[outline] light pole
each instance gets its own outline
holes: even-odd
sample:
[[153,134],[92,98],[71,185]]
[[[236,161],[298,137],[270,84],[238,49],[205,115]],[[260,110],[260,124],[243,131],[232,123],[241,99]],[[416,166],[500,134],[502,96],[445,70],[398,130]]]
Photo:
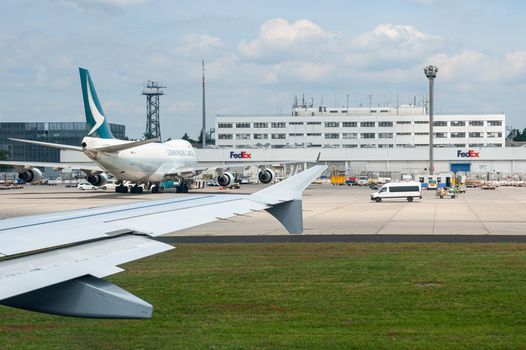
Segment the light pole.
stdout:
[[427,65],[429,66],[424,67],[424,72],[429,81],[429,141],[429,172],[432,176],[434,171],[433,146],[433,103],[433,96],[434,80],[436,77],[438,71],[438,67],[431,65]]

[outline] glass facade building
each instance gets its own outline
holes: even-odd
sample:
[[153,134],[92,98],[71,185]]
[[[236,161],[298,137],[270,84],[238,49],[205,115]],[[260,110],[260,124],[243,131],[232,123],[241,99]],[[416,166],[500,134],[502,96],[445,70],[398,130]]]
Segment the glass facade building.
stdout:
[[[86,123],[82,122],[0,122],[0,149],[5,150],[9,152],[9,160],[26,161],[55,162],[60,162],[60,150],[48,147],[26,144],[9,140],[9,138],[15,138],[71,145],[80,146],[82,139],[86,136],[90,130]],[[125,139],[125,125],[115,124],[110,124],[111,131],[116,139]]]

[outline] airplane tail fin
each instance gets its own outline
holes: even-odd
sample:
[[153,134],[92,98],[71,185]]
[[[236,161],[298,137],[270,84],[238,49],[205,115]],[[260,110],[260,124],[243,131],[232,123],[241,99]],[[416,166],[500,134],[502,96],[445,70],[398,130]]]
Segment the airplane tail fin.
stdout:
[[106,139],[115,139],[111,132],[109,124],[107,123],[105,115],[99,100],[88,70],[83,68],[79,68],[80,77],[86,121],[90,129],[88,136]]

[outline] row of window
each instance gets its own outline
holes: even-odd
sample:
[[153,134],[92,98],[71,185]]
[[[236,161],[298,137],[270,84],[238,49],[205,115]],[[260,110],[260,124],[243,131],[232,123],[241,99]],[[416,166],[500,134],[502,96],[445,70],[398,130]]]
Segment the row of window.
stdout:
[[[357,122],[338,122],[332,121],[323,123],[325,127],[357,127],[358,125],[361,127],[376,127],[376,123],[380,127],[392,127],[396,122],[388,121],[381,121],[377,122],[373,121]],[[471,126],[484,126],[484,121],[477,120],[468,122],[464,121],[434,121],[433,126],[447,126],[458,127],[466,126],[466,122]],[[285,128],[287,123],[285,122],[253,122],[253,128],[269,128],[269,124],[271,128]],[[251,122],[245,122],[233,123],[227,122],[218,122],[218,128],[233,128],[234,124],[236,128],[240,129],[243,128],[251,128]],[[288,122],[289,125],[314,125],[321,125],[323,122]],[[487,126],[502,126],[503,121],[495,120],[486,121]],[[397,121],[396,124],[411,124],[411,121]],[[414,121],[414,124],[428,124],[428,121]]]
[[[376,133],[326,133],[323,134],[325,139],[357,139],[359,134],[361,139],[372,139],[376,138]],[[471,138],[480,138],[484,137],[484,132],[471,132],[467,133],[463,132],[451,132],[449,135],[452,138],[465,138],[467,134]],[[321,137],[323,133],[289,133],[288,137],[302,137],[306,136],[315,137]],[[251,139],[251,133],[242,133],[240,134],[235,134],[235,139],[240,140],[247,140]],[[285,139],[288,135],[285,133],[272,133],[270,136],[271,139]],[[256,133],[253,135],[253,139],[259,140],[264,139],[269,139],[269,135],[270,134]],[[394,134],[395,133],[377,133],[379,139],[392,139]],[[223,140],[230,140],[234,139],[234,134],[218,134],[218,139]],[[487,132],[487,138],[498,138],[502,137],[502,132]],[[448,133],[444,132],[433,133],[435,138],[446,138],[448,137]],[[414,136],[429,136],[429,132],[415,132]],[[411,132],[400,132],[395,134],[398,136],[411,136]]]

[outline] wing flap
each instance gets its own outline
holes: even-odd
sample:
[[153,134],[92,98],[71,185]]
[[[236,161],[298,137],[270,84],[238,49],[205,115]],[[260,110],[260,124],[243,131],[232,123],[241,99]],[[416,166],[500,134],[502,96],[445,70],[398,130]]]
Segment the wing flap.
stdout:
[[65,248],[36,254],[9,260],[0,261],[0,300],[4,299],[73,279],[83,276],[90,275],[101,278],[122,271],[117,265],[166,251],[175,247],[150,239],[146,237],[127,235]]

